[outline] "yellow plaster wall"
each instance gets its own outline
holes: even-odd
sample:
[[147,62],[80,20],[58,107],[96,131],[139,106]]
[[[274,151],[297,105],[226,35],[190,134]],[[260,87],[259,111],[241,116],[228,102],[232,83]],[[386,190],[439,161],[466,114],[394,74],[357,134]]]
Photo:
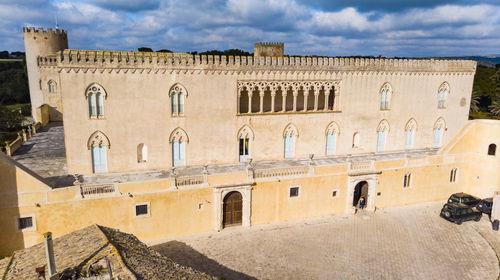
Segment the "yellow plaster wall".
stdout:
[[[346,197],[347,175],[337,175],[286,180],[266,182],[259,182],[253,187],[252,194],[252,207],[251,220],[252,224],[262,224],[306,218],[345,213]],[[299,197],[289,198],[289,187],[300,186]],[[332,197],[332,191],[338,190],[336,198]]]

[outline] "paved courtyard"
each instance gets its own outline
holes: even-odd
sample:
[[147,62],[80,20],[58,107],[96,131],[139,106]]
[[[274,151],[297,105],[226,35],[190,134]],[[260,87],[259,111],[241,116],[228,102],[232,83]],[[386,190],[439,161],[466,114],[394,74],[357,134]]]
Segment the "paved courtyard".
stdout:
[[497,255],[500,251],[500,233],[492,230],[488,217],[485,214],[480,222],[466,222],[459,226],[442,219],[438,216],[442,203],[429,203],[379,210],[375,213],[359,213],[355,215],[343,215],[245,228],[232,228],[216,233],[191,235],[151,247],[183,265],[187,265],[212,275],[229,279],[426,279],[499,279],[499,263]]

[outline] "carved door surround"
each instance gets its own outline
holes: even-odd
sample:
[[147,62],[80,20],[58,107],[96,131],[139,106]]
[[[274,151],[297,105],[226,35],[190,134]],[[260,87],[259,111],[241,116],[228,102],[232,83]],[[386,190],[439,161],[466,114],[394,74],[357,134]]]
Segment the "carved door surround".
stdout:
[[241,225],[244,227],[249,227],[251,224],[251,193],[252,187],[251,183],[244,183],[246,184],[228,185],[224,185],[214,186],[214,207],[215,215],[214,228],[218,231],[223,229],[223,221],[224,199],[226,195],[232,192],[236,191],[240,193],[242,197],[242,221]]

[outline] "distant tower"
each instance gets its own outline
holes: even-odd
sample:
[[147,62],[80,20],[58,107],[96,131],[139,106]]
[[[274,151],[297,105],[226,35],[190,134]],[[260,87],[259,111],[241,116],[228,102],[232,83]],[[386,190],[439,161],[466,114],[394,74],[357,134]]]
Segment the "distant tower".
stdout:
[[254,44],[254,55],[255,57],[264,56],[279,57],[283,57],[284,55],[284,43],[275,43],[263,42],[259,42]]
[[24,27],[23,30],[28,76],[30,94],[32,109],[32,115],[35,122],[41,121],[36,113],[36,109],[45,103],[46,103],[42,90],[42,74],[38,66],[37,59],[40,56],[54,55],[57,52],[68,48],[68,42],[66,30],[58,30],[60,29],[53,30],[49,27],[46,31],[41,28],[35,29],[34,27],[28,28]]

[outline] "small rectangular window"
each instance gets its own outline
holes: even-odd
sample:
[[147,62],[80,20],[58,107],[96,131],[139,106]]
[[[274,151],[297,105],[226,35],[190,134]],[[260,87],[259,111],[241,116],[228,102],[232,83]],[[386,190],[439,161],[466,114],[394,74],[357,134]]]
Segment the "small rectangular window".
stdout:
[[450,183],[455,183],[456,180],[457,168],[453,168],[450,173]]
[[409,188],[411,184],[411,173],[406,173],[404,176],[403,184],[403,188]]
[[139,204],[135,206],[135,215],[138,216],[148,216],[149,214],[149,204]]
[[21,230],[31,228],[33,227],[33,218],[31,217],[21,217],[23,218],[19,218],[19,230]]
[[335,189],[332,193],[332,197],[337,197],[338,193],[337,189],[336,191]]
[[289,196],[292,197],[298,197],[299,195],[299,187],[292,187],[291,189],[290,187]]

